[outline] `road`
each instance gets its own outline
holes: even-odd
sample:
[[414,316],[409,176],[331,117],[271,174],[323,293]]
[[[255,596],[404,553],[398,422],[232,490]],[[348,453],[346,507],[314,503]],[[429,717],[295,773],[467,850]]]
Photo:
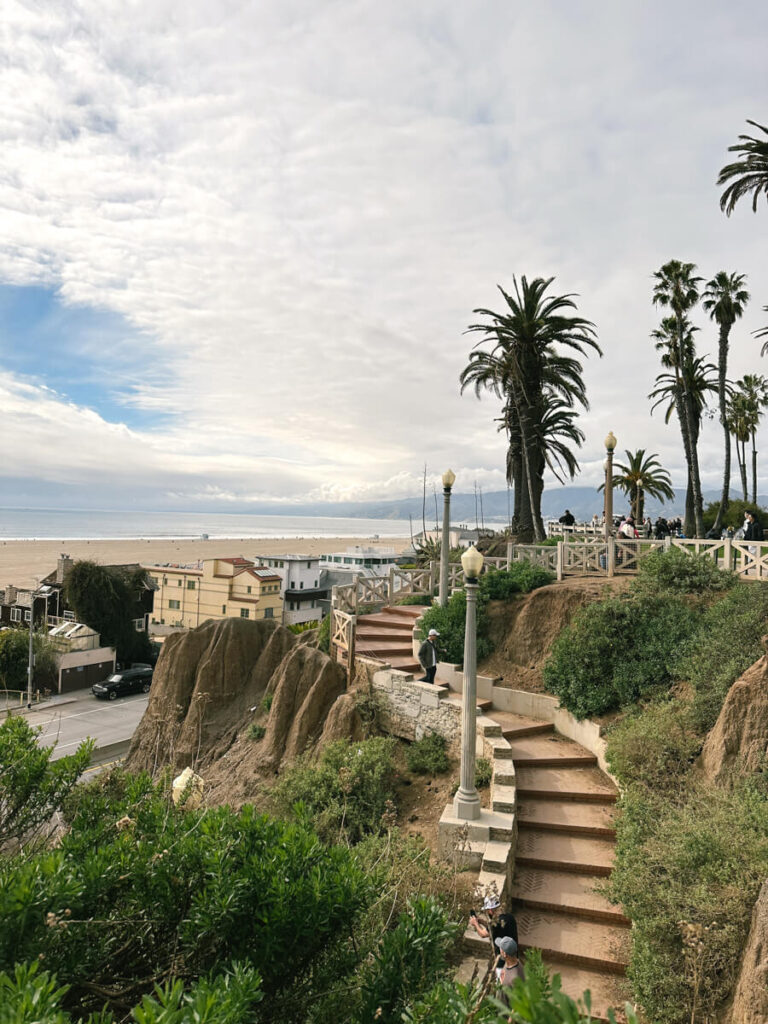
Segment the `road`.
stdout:
[[90,737],[96,741],[96,747],[104,751],[102,758],[96,750],[93,759],[95,764],[106,757],[120,756],[126,752],[132,736],[146,708],[149,697],[144,694],[137,694],[110,701],[97,699],[89,690],[75,692],[69,695],[70,702],[57,704],[44,705],[25,713],[30,724],[41,726],[40,745],[55,746],[53,759],[72,753],[83,740]]

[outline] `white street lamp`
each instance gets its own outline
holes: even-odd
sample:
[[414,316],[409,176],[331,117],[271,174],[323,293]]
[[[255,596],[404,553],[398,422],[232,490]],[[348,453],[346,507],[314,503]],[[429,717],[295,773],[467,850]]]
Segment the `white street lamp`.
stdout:
[[604,499],[605,540],[607,544],[612,532],[613,520],[613,453],[618,441],[611,430],[606,437],[604,442],[607,456],[605,464],[606,478],[605,476]]
[[482,570],[484,560],[482,554],[472,545],[462,556],[461,560],[465,578],[466,610],[462,707],[461,763],[460,786],[454,798],[454,812],[457,818],[464,820],[477,820],[481,815],[480,798],[475,785],[477,668],[476,647],[476,609],[478,578]]
[[443,513],[440,570],[439,593],[438,602],[440,606],[445,606],[448,599],[448,581],[450,534],[450,506],[451,490],[456,478],[452,470],[448,469],[442,476],[444,502]]

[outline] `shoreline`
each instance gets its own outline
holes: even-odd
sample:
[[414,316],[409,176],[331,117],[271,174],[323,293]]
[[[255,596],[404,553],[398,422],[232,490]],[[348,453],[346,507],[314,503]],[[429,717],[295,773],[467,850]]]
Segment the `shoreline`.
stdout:
[[313,556],[344,551],[353,546],[392,548],[399,554],[410,544],[410,537],[343,536],[339,537],[210,537],[206,539],[185,537],[93,539],[78,539],[0,540],[0,588],[12,585],[22,588],[36,585],[41,578],[54,571],[60,554],[65,553],[77,560],[84,559],[115,565],[137,563],[146,565],[169,563],[188,564],[205,558],[241,556],[254,559],[257,555],[273,557],[283,554],[302,554]]

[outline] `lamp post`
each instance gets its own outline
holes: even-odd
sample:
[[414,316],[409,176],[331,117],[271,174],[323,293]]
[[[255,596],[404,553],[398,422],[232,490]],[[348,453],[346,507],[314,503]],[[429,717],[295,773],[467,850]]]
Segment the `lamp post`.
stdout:
[[613,454],[617,443],[617,439],[611,430],[606,437],[604,442],[607,456],[605,463],[605,467],[606,475],[605,479],[604,498],[605,538],[606,544],[612,532],[613,508]]
[[442,607],[446,605],[448,598],[448,579],[450,539],[449,535],[450,529],[450,506],[451,490],[456,478],[452,470],[448,469],[442,476],[444,503],[443,510],[440,571],[439,592],[438,604]]
[[454,812],[457,818],[464,820],[477,820],[481,814],[481,802],[475,784],[476,738],[476,692],[477,688],[476,661],[476,608],[478,580],[484,561],[481,553],[472,545],[462,556],[461,560],[465,578],[466,610],[462,707],[461,760],[460,786],[454,798]]

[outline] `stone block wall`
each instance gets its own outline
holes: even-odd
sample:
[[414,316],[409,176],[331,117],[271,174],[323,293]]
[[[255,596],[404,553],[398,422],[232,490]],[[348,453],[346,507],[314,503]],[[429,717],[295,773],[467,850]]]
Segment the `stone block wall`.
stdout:
[[450,752],[457,755],[460,751],[461,707],[459,702],[451,699],[447,687],[430,685],[413,679],[413,675],[388,668],[384,668],[374,673],[371,682],[371,689],[379,705],[381,725],[384,730],[392,735],[411,741],[417,740],[430,733],[438,733],[446,738]]

